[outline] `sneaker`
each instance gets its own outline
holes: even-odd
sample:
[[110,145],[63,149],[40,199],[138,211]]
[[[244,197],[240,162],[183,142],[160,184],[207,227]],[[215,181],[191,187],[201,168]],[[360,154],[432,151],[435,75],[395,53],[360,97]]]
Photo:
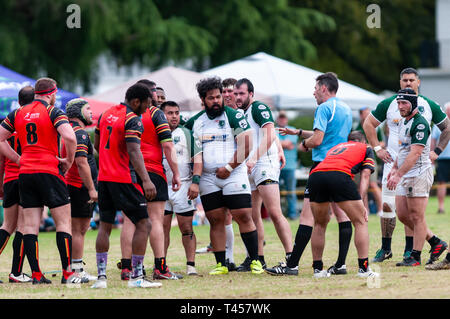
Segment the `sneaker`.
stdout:
[[329,268],[328,268],[327,272],[331,275],[343,275],[347,274],[346,265],[342,265],[342,266],[338,268],[334,265]]
[[49,281],[41,272],[40,277],[37,273],[33,273],[32,276],[32,283],[33,285],[38,284],[50,284],[52,283],[50,279]]
[[225,263],[229,271],[236,271],[237,269],[236,265],[235,264],[235,263],[229,261],[229,259],[226,259],[226,263]]
[[445,214],[445,213],[444,209],[438,209],[438,212],[436,213],[441,214]]
[[170,280],[177,280],[179,279],[174,273],[170,272],[169,268],[167,266],[166,270],[167,268],[166,272],[162,272],[159,270],[155,268],[153,271],[153,279],[156,280],[165,280],[163,279]]
[[127,281],[130,280],[132,272],[131,270],[125,268],[121,270],[121,280]]
[[450,269],[450,261],[449,261],[446,259],[443,260],[437,263],[431,264],[425,266],[425,269],[430,270],[437,270]]
[[359,269],[357,275],[357,276],[362,278],[373,277],[379,277],[379,273],[372,271],[369,266],[368,269],[366,271],[360,268]]
[[322,270],[314,269],[314,272],[313,277],[316,278],[326,278],[331,276],[332,275],[325,270]]
[[391,250],[388,251],[381,248],[377,251],[375,256],[372,260],[372,262],[381,262],[387,259],[391,259],[393,255]]
[[213,270],[208,273],[211,275],[217,275],[228,274],[228,268],[225,266],[221,266],[223,265],[219,262]]
[[97,276],[90,275],[89,273],[84,270],[80,272],[77,272],[79,276],[85,280],[89,281],[93,281],[97,280]]
[[427,265],[434,263],[439,257],[447,248],[448,247],[447,243],[441,240],[440,241],[436,246],[431,247],[430,252],[430,257],[426,264]]
[[158,288],[162,286],[163,285],[159,282],[155,282],[147,279],[143,276],[142,276],[135,278],[131,278],[128,282],[128,287],[131,288]]
[[403,255],[403,260],[400,262],[396,263],[396,266],[403,266],[403,264],[407,258],[408,259],[411,255],[411,251],[405,251]]
[[207,246],[202,248],[197,249],[196,252],[198,254],[208,253],[213,252],[212,244],[211,243]]
[[187,265],[186,272],[188,276],[198,276],[198,274],[195,267],[190,265]]
[[410,256],[406,258],[401,262],[397,263],[396,266],[420,266],[421,264],[421,262],[416,260],[411,256]]
[[107,288],[107,278],[104,276],[102,276],[98,278],[90,288],[97,289],[103,289]]
[[251,271],[250,264],[251,266],[251,261],[250,257],[247,256],[241,265],[238,266],[236,270],[238,272],[247,272]]
[[89,281],[87,278],[83,277],[81,277],[78,273],[74,272],[68,273],[67,274],[67,278],[64,274],[61,279],[61,284],[77,284],[88,283]]
[[286,263],[282,262],[281,262],[276,266],[275,266],[272,268],[266,268],[265,270],[268,274],[277,276],[286,275],[298,275],[298,266],[294,268],[291,268],[287,267]]
[[12,283],[28,283],[33,281],[31,277],[26,274],[23,273],[17,276],[16,277],[13,273],[9,274],[9,282]]
[[253,260],[250,266],[252,275],[253,274],[262,274],[264,271],[264,269],[260,261],[258,260]]

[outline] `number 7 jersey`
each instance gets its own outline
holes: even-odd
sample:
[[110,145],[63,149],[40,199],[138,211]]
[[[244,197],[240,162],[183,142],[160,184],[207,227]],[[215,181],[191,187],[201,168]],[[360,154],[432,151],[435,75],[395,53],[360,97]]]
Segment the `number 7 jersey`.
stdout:
[[143,127],[141,120],[132,110],[128,105],[123,103],[112,107],[105,111],[100,117],[98,121],[95,133],[100,136],[99,151],[99,170],[98,181],[103,181],[121,183],[137,183],[137,178],[136,173],[131,163],[127,148],[126,143],[132,142],[140,144]]

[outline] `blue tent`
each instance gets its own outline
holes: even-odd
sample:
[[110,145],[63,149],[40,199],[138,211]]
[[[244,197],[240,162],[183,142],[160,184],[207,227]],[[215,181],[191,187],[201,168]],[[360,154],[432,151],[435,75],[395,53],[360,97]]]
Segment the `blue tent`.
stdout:
[[[18,99],[18,93],[22,87],[29,85],[34,86],[36,80],[27,77],[11,70],[1,65],[0,66],[0,118],[4,118],[8,115],[10,111],[15,109],[19,106],[17,101]],[[62,90],[58,88],[56,99],[56,106],[64,110],[67,102],[72,99],[79,97],[77,94]]]

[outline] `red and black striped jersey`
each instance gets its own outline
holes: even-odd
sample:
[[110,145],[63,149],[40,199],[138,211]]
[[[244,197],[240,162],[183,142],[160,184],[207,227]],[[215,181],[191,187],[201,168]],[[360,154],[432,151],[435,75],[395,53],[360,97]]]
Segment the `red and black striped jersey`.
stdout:
[[142,116],[142,122],[144,127],[144,131],[142,137],[141,149],[147,171],[158,174],[166,179],[163,166],[163,152],[161,143],[169,141],[172,141],[172,136],[171,131],[164,113],[158,107],[151,106]]
[[363,169],[370,169],[372,174],[375,168],[375,162],[374,153],[371,147],[364,143],[349,141],[337,145],[329,150],[324,160],[318,164],[315,168],[311,170],[310,174],[322,171],[338,171],[343,172],[349,175],[353,178],[355,174],[359,173]]
[[62,172],[60,171],[58,158],[60,155],[59,149],[60,137],[56,129],[61,125],[69,123],[66,114],[61,110],[49,104],[42,100],[36,99],[31,103],[11,112],[1,125],[12,133],[17,132],[17,136],[21,146],[22,156],[21,154],[19,173],[47,173],[58,176],[63,179]]
[[122,103],[106,110],[99,118],[95,132],[100,137],[99,150],[99,170],[98,181],[104,181],[122,183],[137,183],[137,178],[136,173],[131,163],[127,149],[126,143],[132,142],[140,144],[143,127],[141,120],[128,105]]
[[[4,183],[11,182],[9,181],[17,180],[19,176],[19,167],[16,163],[12,162],[9,158],[5,157],[4,179]],[[21,150],[20,143],[17,137],[17,133],[15,131],[7,140],[11,147],[12,148],[20,155],[21,155]]]

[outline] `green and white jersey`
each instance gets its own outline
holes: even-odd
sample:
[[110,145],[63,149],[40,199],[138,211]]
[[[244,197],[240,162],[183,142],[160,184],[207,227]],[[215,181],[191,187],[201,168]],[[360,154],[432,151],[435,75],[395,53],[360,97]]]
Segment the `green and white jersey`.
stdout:
[[[189,181],[192,177],[192,158],[198,154],[202,151],[200,142],[194,136],[192,132],[184,127],[178,126],[172,133],[172,139],[176,151],[177,161],[181,181]],[[173,173],[166,159],[165,155],[163,155],[163,164],[168,184],[170,187],[173,177]]]
[[403,119],[400,121],[398,137],[398,152],[397,163],[399,168],[404,162],[411,150],[411,145],[418,144],[425,146],[419,158],[412,168],[403,177],[414,177],[422,174],[431,167],[431,161],[429,157],[431,138],[430,139],[431,130],[427,120],[421,115],[418,112],[414,117],[409,120]]
[[[243,114],[225,105],[223,114],[211,119],[204,110],[192,117],[186,122],[185,127],[191,130],[196,138],[200,141],[203,154],[203,171],[206,173],[214,173],[219,168],[224,166],[231,161],[236,150],[237,146],[235,139],[240,134],[251,129],[250,125]],[[242,171],[246,174],[246,166],[241,164],[233,170],[232,174]]]
[[[258,101],[254,101],[247,109],[244,114],[250,125],[253,130],[253,147],[251,153],[255,152],[260,144],[264,134],[263,128],[266,124],[270,123],[274,123],[272,113],[269,107],[263,103]],[[266,153],[259,158],[258,163],[278,161],[278,149],[274,141]]]
[[[389,129],[389,135],[387,145],[387,149],[394,161],[397,156],[399,149],[398,145],[399,133],[399,128],[402,118],[398,109],[398,105],[396,99],[397,95],[393,95],[393,96],[382,101],[377,105],[376,109],[372,111],[372,115],[381,123],[385,121]],[[440,124],[445,120],[446,116],[438,104],[422,95],[419,95],[417,100],[419,113],[425,118],[428,123]]]

